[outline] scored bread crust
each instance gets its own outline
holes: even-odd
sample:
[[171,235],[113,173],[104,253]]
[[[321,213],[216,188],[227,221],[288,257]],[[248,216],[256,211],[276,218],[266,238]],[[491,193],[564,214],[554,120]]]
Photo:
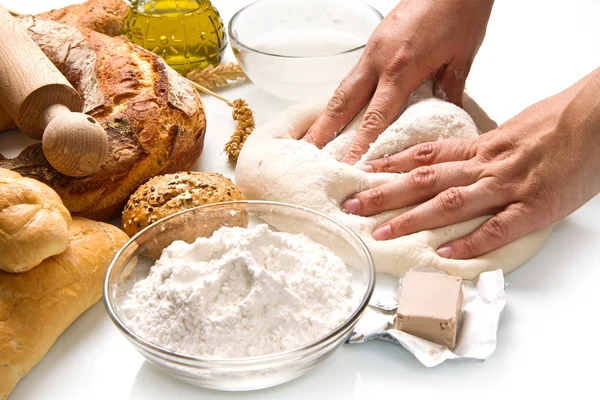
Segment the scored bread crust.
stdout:
[[161,219],[181,211],[203,205],[231,201],[244,200],[242,193],[229,179],[218,173],[193,172],[181,172],[154,177],[138,188],[130,198],[123,212],[122,222],[123,230],[131,237],[144,228]]
[[127,3],[123,0],[90,0],[83,3],[69,5],[63,8],[49,11],[36,15],[40,18],[54,21],[74,26],[86,28],[111,36],[116,36],[120,33],[123,19],[129,7]]
[[44,260],[40,265],[30,271],[19,274],[11,274],[0,271],[0,399],[5,399],[24,376],[41,360],[64,330],[85,311],[101,298],[103,277],[113,256],[128,239],[127,235],[114,226],[81,218],[74,218],[70,228],[70,236],[68,248],[62,253]]
[[202,103],[198,94],[185,79],[171,69],[156,55],[132,44],[123,37],[111,37],[82,28],[77,28],[29,16],[20,20],[21,25],[27,29],[34,40],[83,97],[84,111],[101,123],[107,133],[109,141],[109,158],[97,173],[83,178],[67,177],[54,170],[45,159],[40,144],[34,144],[23,151],[17,158],[10,160],[0,157],[0,167],[14,170],[25,176],[40,180],[54,189],[72,214],[98,220],[106,220],[117,217],[128,198],[140,184],[157,175],[190,169],[201,154],[206,130],[206,121]]

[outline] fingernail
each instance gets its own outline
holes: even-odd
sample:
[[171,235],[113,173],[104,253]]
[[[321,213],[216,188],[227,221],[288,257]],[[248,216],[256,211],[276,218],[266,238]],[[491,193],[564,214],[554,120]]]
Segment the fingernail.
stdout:
[[378,228],[374,231],[372,235],[375,240],[386,240],[391,237],[392,233],[391,226],[389,225],[385,225],[383,226]]
[[373,167],[370,165],[366,164],[360,167],[361,170],[366,172],[368,173],[373,172]]
[[447,258],[448,259],[452,257],[453,251],[452,247],[446,246],[448,247],[443,247],[439,249],[436,251],[437,255],[443,258]]
[[355,214],[359,211],[360,207],[360,201],[357,199],[349,199],[343,203],[342,207],[345,212],[351,214]]

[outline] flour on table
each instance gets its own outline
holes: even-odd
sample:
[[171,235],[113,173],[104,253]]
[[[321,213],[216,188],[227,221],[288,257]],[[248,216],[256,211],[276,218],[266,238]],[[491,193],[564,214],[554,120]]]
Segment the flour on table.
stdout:
[[[301,104],[290,108],[254,132],[245,143],[236,167],[235,182],[246,199],[275,201],[303,206],[323,213],[347,226],[359,235],[370,249],[378,272],[390,273],[401,277],[412,267],[433,267],[467,279],[475,279],[481,272],[501,269],[507,273],[522,265],[540,249],[551,233],[551,227],[538,230],[497,250],[470,260],[450,260],[439,257],[435,252],[441,245],[472,232],[490,217],[485,216],[461,223],[417,233],[386,241],[375,241],[372,237],[373,230],[382,223],[409,210],[408,208],[386,212],[370,217],[350,215],[341,210],[341,204],[353,194],[401,178],[402,174],[364,172],[358,168],[367,161],[394,154],[416,144],[444,139],[476,137],[479,133],[476,125],[471,116],[459,107],[433,96],[432,82],[425,82],[412,97],[401,116],[379,136],[359,162],[354,167],[341,162],[357,133],[361,121],[362,113],[339,135],[321,150],[312,145],[300,140],[324,108],[325,102]],[[481,125],[489,125],[489,120],[481,120]],[[482,114],[473,109],[474,115]],[[284,225],[275,227],[285,230]]]
[[251,229],[224,227],[215,232],[211,238],[198,238],[192,245],[178,240],[167,247],[146,278],[134,284],[123,306],[131,329],[146,340],[173,351],[189,355],[226,358],[236,358],[256,356],[289,350],[305,345],[329,333],[345,321],[353,313],[351,275],[344,262],[330,250],[302,235],[274,232],[263,224]]

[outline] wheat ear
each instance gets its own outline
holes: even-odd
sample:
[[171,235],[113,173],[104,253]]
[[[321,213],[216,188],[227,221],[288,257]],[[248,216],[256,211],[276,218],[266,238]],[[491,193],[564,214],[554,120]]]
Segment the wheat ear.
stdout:
[[220,86],[226,85],[231,82],[246,79],[246,76],[239,65],[235,63],[230,63],[226,64],[220,64],[216,66],[210,65],[208,67],[201,69],[196,69],[191,71],[186,74],[186,78],[210,90]]
[[255,121],[253,113],[244,99],[237,99],[232,102],[197,83],[190,80],[190,84],[195,88],[200,91],[223,101],[231,107],[233,108],[232,116],[236,124],[236,129],[224,147],[224,150],[228,157],[229,162],[236,162],[244,144],[248,137],[255,130]]

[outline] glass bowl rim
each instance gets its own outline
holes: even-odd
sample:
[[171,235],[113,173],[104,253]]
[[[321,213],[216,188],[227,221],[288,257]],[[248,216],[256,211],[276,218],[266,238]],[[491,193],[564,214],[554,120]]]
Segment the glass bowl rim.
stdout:
[[[326,345],[358,321],[364,312],[373,294],[375,285],[375,268],[373,258],[368,248],[362,239],[353,231],[345,225],[326,215],[306,207],[286,203],[270,201],[242,200],[207,204],[181,211],[164,218],[145,228],[130,238],[115,254],[111,260],[104,277],[102,290],[104,306],[110,318],[120,331],[133,343],[163,358],[167,358],[176,362],[189,362],[214,366],[248,366],[277,361],[281,361],[293,356],[300,356],[312,349],[318,348],[322,345]],[[285,351],[250,357],[236,358],[199,357],[172,351],[152,343],[141,337],[128,328],[118,315],[109,296],[110,285],[109,278],[118,260],[127,249],[142,235],[151,230],[159,227],[168,221],[186,213],[190,213],[199,209],[212,208],[236,204],[264,205],[296,209],[325,219],[347,233],[356,241],[367,260],[368,275],[366,289],[356,310],[341,324],[332,331],[321,337],[300,347]]]
[[[233,25],[241,14],[248,9],[258,4],[269,0],[257,0],[243,7],[234,14],[229,21],[228,26],[228,32],[230,39],[236,43],[239,46],[256,53],[278,58],[291,59],[314,59],[331,57],[350,53],[364,49],[366,47],[367,43],[361,45],[350,49],[325,55],[313,56],[297,56],[274,53],[258,50],[249,45],[245,44],[233,31]],[[362,5],[371,10],[381,21],[384,17],[375,7],[360,0],[351,0]]]

